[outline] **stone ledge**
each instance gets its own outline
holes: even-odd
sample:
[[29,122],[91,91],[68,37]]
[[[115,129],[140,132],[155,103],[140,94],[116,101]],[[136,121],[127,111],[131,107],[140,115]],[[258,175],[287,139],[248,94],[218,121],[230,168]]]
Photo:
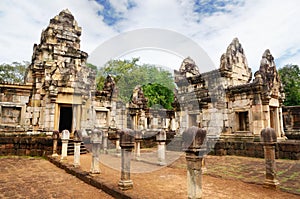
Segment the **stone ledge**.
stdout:
[[84,182],[90,185],[102,190],[106,193],[114,197],[115,198],[126,199],[137,198],[137,196],[132,196],[132,195],[118,189],[118,187],[114,187],[110,185],[106,184],[106,183],[99,179],[96,179],[87,172],[82,170],[79,168],[75,168],[71,165],[70,164],[61,162],[57,159],[50,156],[45,156],[47,157],[45,158],[58,167],[65,170],[68,173],[78,178]]

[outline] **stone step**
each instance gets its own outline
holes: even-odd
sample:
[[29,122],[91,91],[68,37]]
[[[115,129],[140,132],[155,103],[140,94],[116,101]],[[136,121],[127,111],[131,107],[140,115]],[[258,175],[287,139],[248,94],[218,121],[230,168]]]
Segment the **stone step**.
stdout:
[[[73,139],[70,139],[68,143],[67,155],[74,155],[74,143]],[[85,146],[83,142],[81,142],[80,149],[80,154],[87,154],[89,152]]]

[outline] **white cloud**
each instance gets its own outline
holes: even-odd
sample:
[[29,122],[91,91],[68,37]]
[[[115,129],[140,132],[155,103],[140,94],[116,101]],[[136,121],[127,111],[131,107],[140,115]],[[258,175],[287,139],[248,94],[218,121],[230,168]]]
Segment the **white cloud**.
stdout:
[[116,34],[114,30],[102,22],[102,18],[97,15],[97,11],[98,11],[104,8],[93,1],[78,0],[74,1],[70,0],[63,0],[65,1],[55,0],[50,1],[44,0],[35,1],[33,0],[26,0],[22,1],[16,0],[2,0],[0,3],[0,9],[1,13],[0,20],[1,27],[0,32],[0,63],[7,62],[27,60],[31,60],[33,43],[39,43],[42,30],[47,27],[51,18],[52,18],[64,9],[68,8],[73,14],[79,25],[83,30],[81,39],[82,39],[81,45],[83,50],[90,51],[95,47],[95,43],[99,43],[109,36],[109,35]]
[[244,4],[237,4],[231,3],[226,5],[226,9],[231,12],[216,12],[212,14],[203,14],[194,12],[194,1],[190,0],[135,0],[136,6],[128,10],[127,8],[129,1],[125,0],[120,1],[114,0],[110,0],[111,5],[118,12],[122,13],[124,19],[111,27],[104,23],[102,17],[96,13],[104,8],[94,1],[76,0],[54,0],[50,1],[42,0],[38,1],[30,0],[2,0],[0,3],[0,22],[1,26],[0,35],[0,62],[30,60],[33,44],[38,43],[42,29],[47,27],[49,20],[59,13],[63,9],[68,8],[73,14],[79,25],[83,28],[81,45],[83,50],[89,53],[104,41],[110,38],[120,32],[131,30],[138,28],[159,28],[172,30],[189,37],[197,42],[209,55],[213,60],[217,68],[221,54],[225,52],[227,47],[234,37],[238,37],[244,48],[250,66],[254,73],[259,67],[260,59],[265,49],[269,48],[278,62],[277,65],[279,67],[287,63],[300,64],[300,28],[299,24],[300,12],[297,10],[300,6],[300,1],[296,0],[289,0],[285,1],[279,0],[266,1],[260,0],[245,0]]
[[300,16],[300,13],[296,10],[300,2],[291,0],[283,2],[275,0],[271,2],[269,1],[264,1],[254,0],[252,1],[246,1],[245,5],[231,14],[225,14],[208,17],[202,25],[208,29],[213,28],[212,36],[207,36],[200,33],[197,37],[201,39],[204,39],[203,46],[208,52],[212,56],[213,60],[218,60],[222,52],[225,52],[227,46],[234,37],[238,37],[243,46],[247,56],[249,65],[256,70],[258,69],[261,57],[265,49],[269,48],[273,54],[274,57],[277,58],[285,54],[288,49],[292,47],[298,49],[300,48],[300,28],[296,25]]

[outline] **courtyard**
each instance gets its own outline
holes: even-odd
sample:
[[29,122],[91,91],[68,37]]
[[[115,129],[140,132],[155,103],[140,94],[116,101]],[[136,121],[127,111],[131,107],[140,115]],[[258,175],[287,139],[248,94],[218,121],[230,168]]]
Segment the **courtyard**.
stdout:
[[[300,198],[300,180],[299,176],[300,160],[276,160],[278,171],[278,179],[280,182],[279,190],[273,190],[267,189],[262,186],[264,179],[264,159],[233,156],[207,156],[203,179],[203,198]],[[160,166],[156,165],[155,152],[148,149],[143,149],[140,162],[135,160],[131,161],[131,178],[133,181],[133,189],[125,191],[118,190],[118,182],[120,179],[120,158],[113,153],[105,154],[101,154],[100,161],[101,174],[91,176],[88,174],[91,164],[91,154],[81,155],[81,165],[79,169],[72,168],[77,172],[88,176],[94,181],[89,183],[90,184],[97,182],[110,190],[114,190],[120,192],[124,198],[187,198],[186,169],[186,165],[184,153],[167,151],[167,162],[168,166]],[[81,181],[75,177],[56,167],[48,161],[40,158],[7,156],[0,159],[1,165],[0,175],[1,183],[0,198],[114,198],[98,189]],[[62,164],[69,168],[73,167],[73,156],[68,156],[68,160]],[[51,161],[59,162],[59,159],[52,159]]]

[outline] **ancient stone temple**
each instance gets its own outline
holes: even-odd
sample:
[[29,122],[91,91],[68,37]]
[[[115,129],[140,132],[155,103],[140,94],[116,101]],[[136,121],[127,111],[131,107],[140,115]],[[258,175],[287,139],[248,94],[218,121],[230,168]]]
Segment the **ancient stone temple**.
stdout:
[[[41,34],[40,44],[35,44],[33,50],[32,61],[27,71],[24,85],[5,84],[1,84],[0,106],[1,118],[1,131],[8,132],[23,132],[32,133],[51,132],[55,130],[61,131],[66,129],[72,132],[77,129],[90,129],[96,126],[108,126],[111,104],[103,102],[107,101],[110,102],[112,98],[112,91],[114,87],[114,81],[108,77],[105,89],[100,93],[95,94],[95,71],[86,66],[86,62],[88,54],[80,50],[80,43],[81,27],[79,27],[72,14],[67,10],[63,10],[51,20],[49,25]],[[100,119],[95,122],[96,118]]]
[[184,60],[179,70],[175,72],[175,82],[178,87],[177,100],[180,107],[177,111],[176,114],[180,123],[180,128],[179,133],[182,133],[185,128],[192,126],[198,126],[206,128],[209,136],[225,138],[238,138],[252,139],[259,136],[261,129],[271,127],[275,129],[278,138],[284,138],[282,115],[282,103],[284,99],[280,80],[275,66],[274,59],[269,50],[265,51],[262,57],[260,68],[254,75],[254,80],[251,81],[252,77],[251,69],[248,67],[247,60],[242,47],[236,37],[228,47],[226,52],[221,56],[220,65],[218,69],[205,73],[201,73],[193,60],[189,57]]
[[[71,13],[67,10],[63,10],[51,20],[48,27],[42,31],[40,43],[34,45],[31,65],[28,67],[24,84],[18,84],[0,83],[0,133],[25,133],[30,134],[51,133],[55,130],[61,131],[67,129],[72,133],[76,130],[81,130],[83,134],[95,128],[109,129],[116,129],[129,128],[147,131],[152,129],[163,129],[167,132],[176,132],[179,136],[187,127],[196,126],[206,129],[208,137],[223,138],[237,138],[252,139],[259,136],[261,129],[268,127],[274,128],[279,140],[284,137],[282,114],[281,108],[284,98],[280,81],[273,58],[269,50],[265,51],[262,57],[260,68],[254,75],[253,81],[251,70],[248,66],[244,51],[238,39],[234,39],[225,52],[221,57],[220,68],[203,74],[191,57],[184,59],[178,71],[174,71],[175,79],[178,88],[175,92],[174,110],[158,110],[147,107],[147,101],[140,86],[137,86],[133,92],[131,102],[127,104],[117,101],[117,89],[112,75],[107,77],[102,91],[96,91],[95,77],[96,72],[88,67],[86,63],[88,54],[80,50],[80,40],[81,30]],[[288,121],[292,121],[298,127],[298,116],[290,120],[287,116],[287,128],[292,128]]]

